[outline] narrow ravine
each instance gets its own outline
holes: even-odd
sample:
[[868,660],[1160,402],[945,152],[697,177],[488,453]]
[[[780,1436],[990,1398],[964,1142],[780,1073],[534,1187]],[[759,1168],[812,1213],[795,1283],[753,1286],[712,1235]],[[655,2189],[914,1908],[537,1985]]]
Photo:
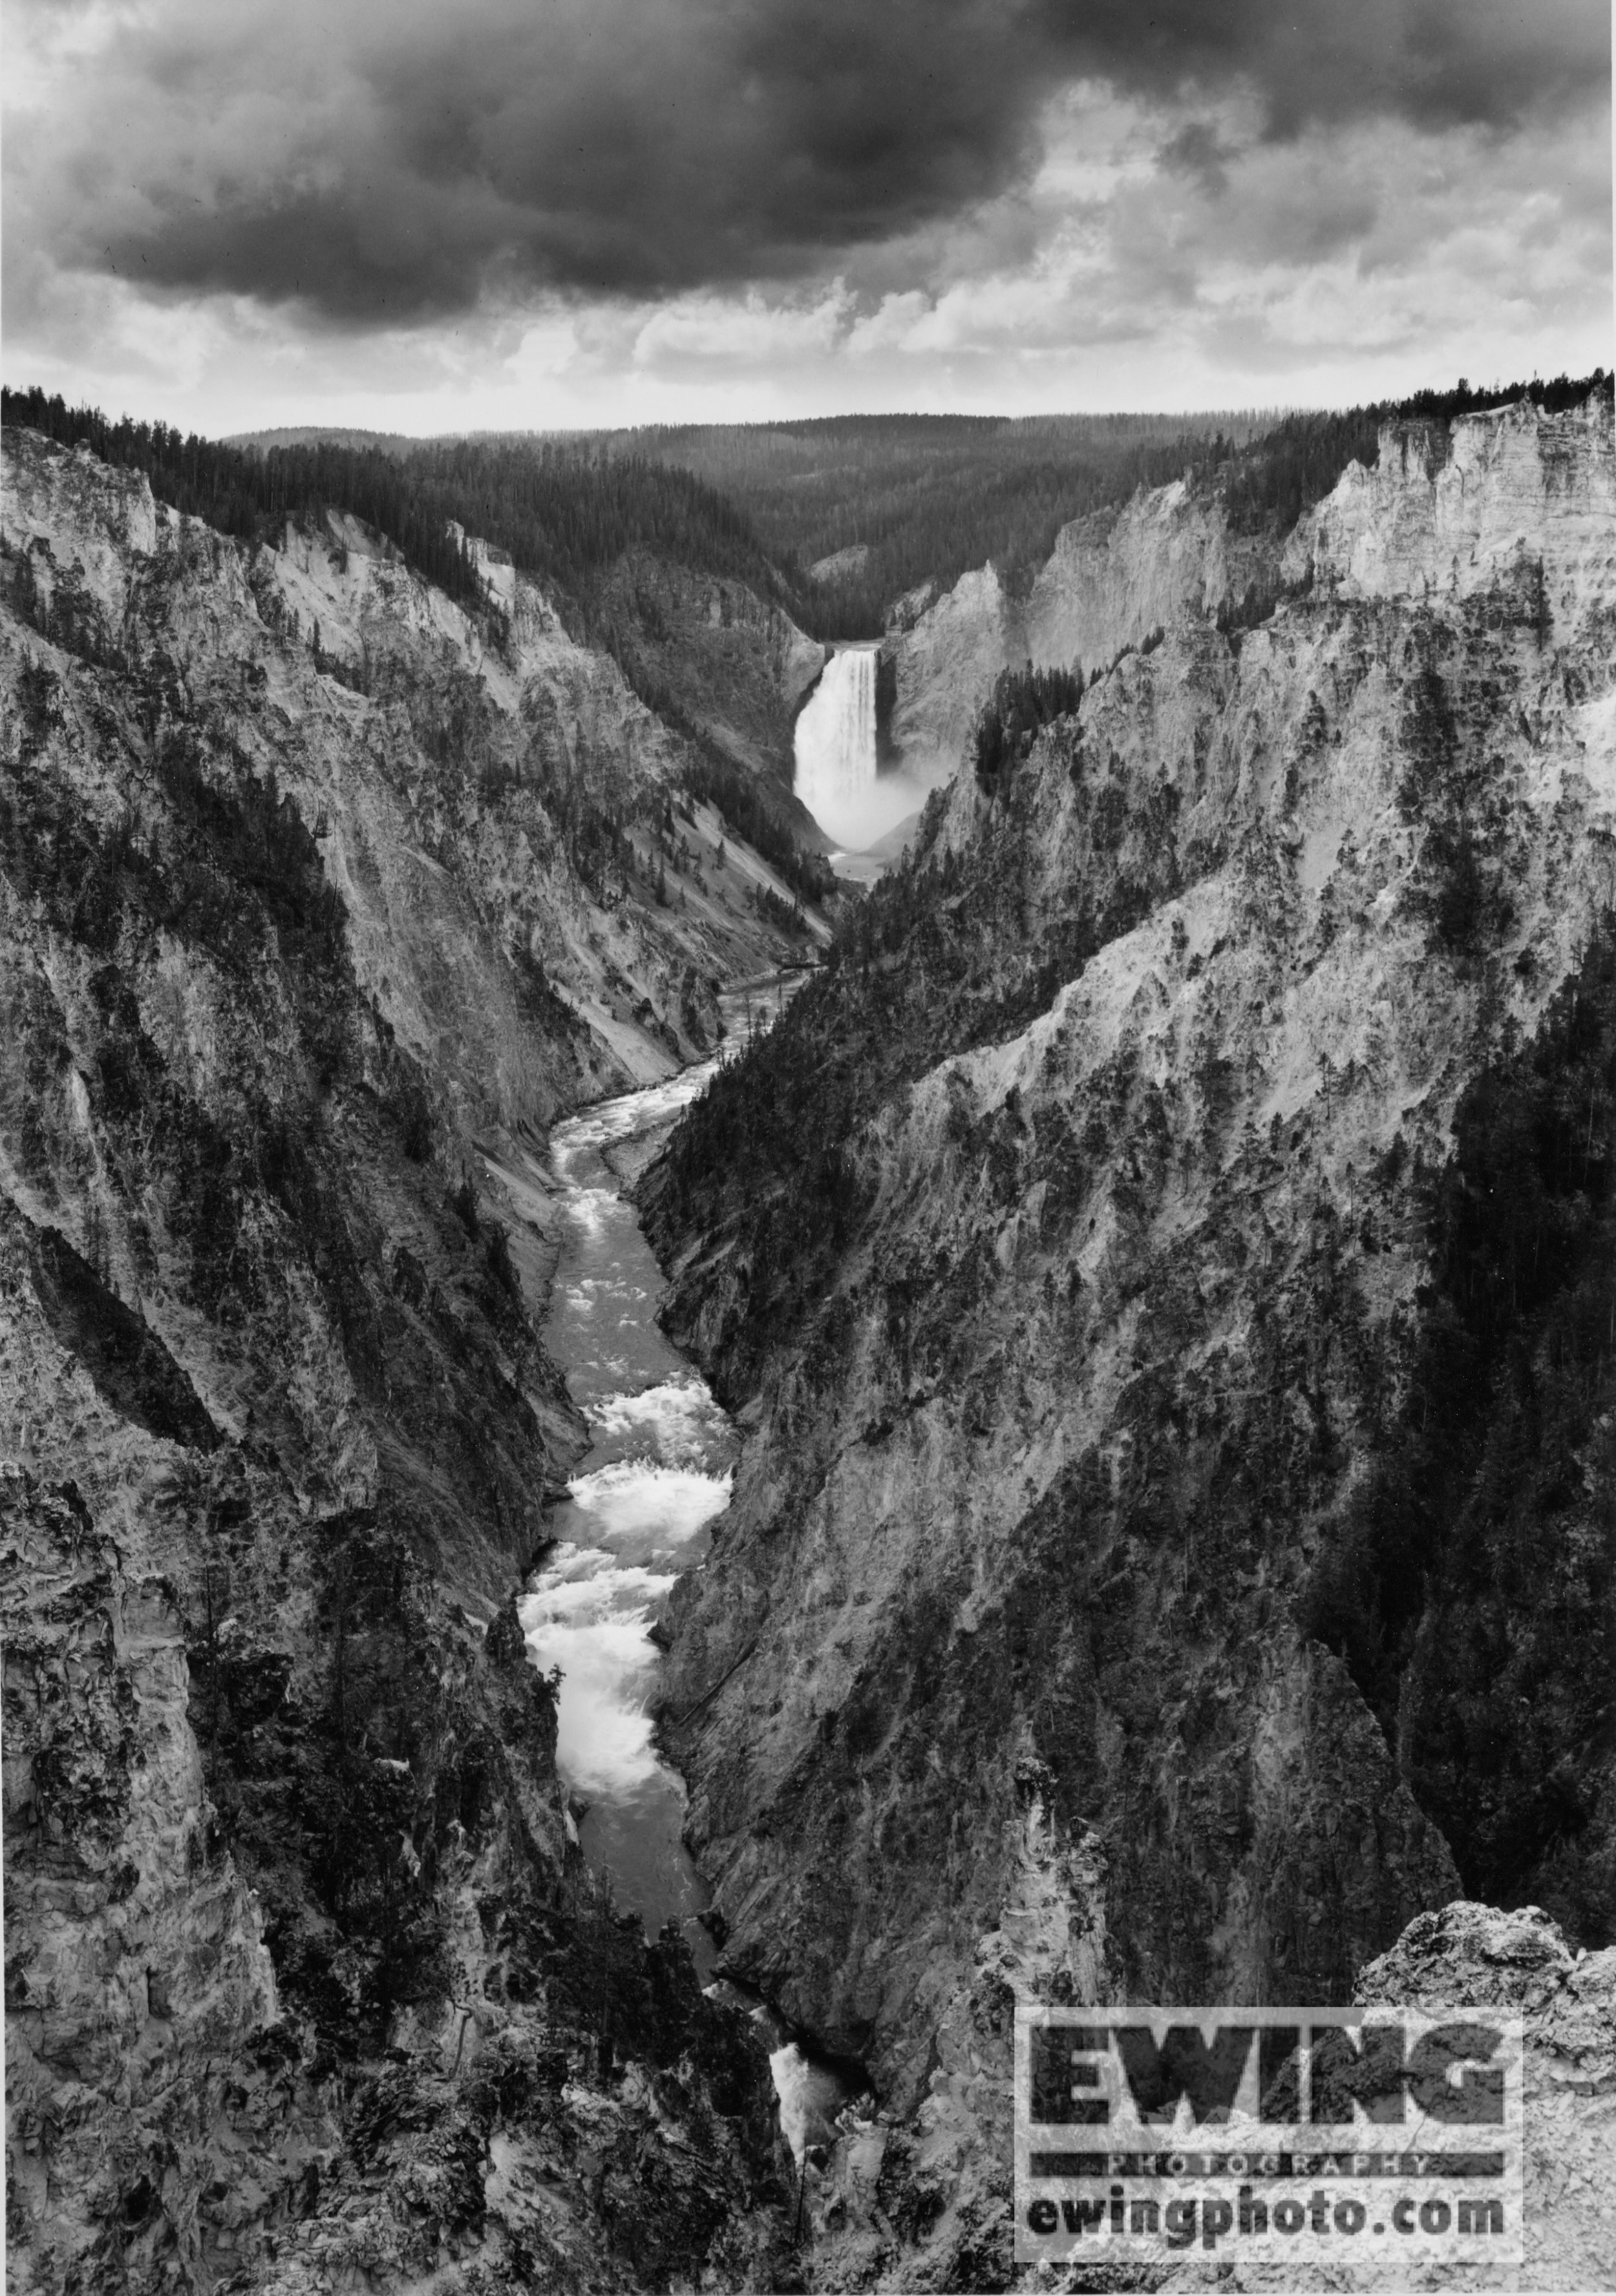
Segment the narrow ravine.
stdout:
[[546,1339],[590,1426],[594,1442],[549,1520],[555,1543],[521,1603],[529,1644],[540,1669],[561,1668],[558,1765],[582,1815],[579,1841],[592,1868],[610,1876],[618,1906],[638,1914],[652,1938],[671,1919],[682,1927],[705,1980],[711,1972],[711,1942],[695,1917],[705,1899],[682,1841],[685,1789],[654,1747],[649,1708],[660,1650],[648,1635],[679,1572],[700,1563],[711,1520],[727,1505],[736,1440],[726,1415],[655,1323],[662,1278],[610,1158],[640,1147],[697,1095],[718,1062],[712,1061],[662,1083],[595,1106],[552,1131],[549,1157],[564,1222]]
[[[595,1438],[549,1521],[555,1543],[525,1593],[521,1613],[536,1664],[560,1669],[558,1766],[581,1814],[579,1843],[593,1869],[610,1877],[617,1907],[637,1915],[652,1939],[669,1921],[681,1927],[704,1984],[714,1980],[715,1948],[699,1918],[707,1893],[683,1843],[685,1788],[655,1747],[650,1710],[660,1653],[651,1632],[678,1574],[701,1564],[714,1519],[727,1506],[739,1439],[700,1375],[666,1339],[655,1319],[664,1282],[623,1187],[678,1114],[754,1029],[769,1027],[805,975],[788,975],[733,992],[720,1000],[727,1033],[718,1055],[667,1081],[597,1105],[553,1129],[549,1163],[564,1222],[545,1337]],[[785,2131],[796,2158],[825,2137],[848,2090],[833,2071],[806,2056],[772,2013],[759,2005]]]

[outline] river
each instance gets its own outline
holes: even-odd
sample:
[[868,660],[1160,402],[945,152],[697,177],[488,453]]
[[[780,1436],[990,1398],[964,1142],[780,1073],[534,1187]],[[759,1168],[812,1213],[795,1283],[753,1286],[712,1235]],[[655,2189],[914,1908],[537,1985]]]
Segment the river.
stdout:
[[[664,1082],[597,1105],[552,1129],[549,1163],[564,1222],[545,1338],[589,1425],[593,1442],[549,1521],[555,1541],[520,1605],[529,1647],[540,1669],[560,1668],[558,1767],[576,1803],[584,1807],[579,1843],[593,1870],[610,1876],[618,1909],[638,1914],[651,1939],[669,1921],[682,1928],[704,1985],[714,1980],[715,1948],[699,1917],[708,1896],[681,1838],[687,1800],[682,1781],[656,1749],[649,1710],[660,1654],[649,1635],[679,1573],[701,1566],[714,1521],[728,1505],[739,1444],[735,1431],[700,1376],[664,1336],[655,1316],[666,1286],[616,1167],[644,1164],[649,1149],[753,1029],[770,1026],[805,975],[737,990],[720,1000],[727,1034],[718,1055]],[[768,2036],[783,2126],[800,2161],[808,2144],[824,2140],[847,2090],[832,2071],[803,2053],[772,2011],[754,2010]]]

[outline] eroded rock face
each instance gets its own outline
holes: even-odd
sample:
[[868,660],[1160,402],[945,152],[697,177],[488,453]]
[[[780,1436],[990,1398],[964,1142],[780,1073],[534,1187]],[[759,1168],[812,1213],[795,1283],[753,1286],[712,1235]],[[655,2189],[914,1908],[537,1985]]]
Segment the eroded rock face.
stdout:
[[1530,2289],[1596,2288],[1611,2284],[1610,2229],[1616,2196],[1608,2143],[1616,2082],[1616,1948],[1591,1954],[1571,1948],[1558,1927],[1534,1906],[1508,1912],[1461,1900],[1418,1918],[1390,1950],[1362,1971],[1352,1997],[1366,2004],[1435,2009],[1458,2005],[1522,2016],[1525,2029],[1525,2262],[1518,2284]]
[[[556,1775],[554,1692],[530,1666],[511,1599],[542,1539],[544,1500],[584,1447],[584,1428],[536,1333],[554,1247],[523,1128],[706,1046],[716,973],[784,946],[739,897],[660,905],[603,831],[655,818],[677,744],[603,660],[571,644],[539,596],[497,566],[513,633],[504,653],[352,526],[257,554],[156,508],[140,480],[8,433],[0,640],[0,1580],[4,1611],[9,2278],[41,2291],[178,2287],[648,2286],[703,2272],[767,2278],[785,2229],[768,2067],[744,2020],[703,2001],[682,1945],[647,1948],[593,1888]],[[490,1166],[516,1176],[503,1213],[490,1206]]]
[[1494,590],[1506,568],[1543,584],[1542,610],[1551,626],[1601,595],[1608,575],[1611,543],[1608,508],[1599,480],[1598,417],[1593,411],[1546,420],[1526,406],[1451,425],[1403,424],[1384,433],[1377,467],[1367,472],[1354,463],[1297,539],[1299,551],[1309,548],[1317,577],[1346,596],[1473,597]]
[[1282,579],[1280,549],[1273,537],[1232,534],[1217,497],[1194,492],[1182,481],[1161,489],[1142,489],[1120,510],[1097,512],[1062,528],[1049,559],[1024,594],[1009,589],[993,565],[969,572],[939,598],[920,597],[897,612],[882,652],[892,676],[891,743],[896,758],[915,764],[956,763],[973,718],[1000,670],[1023,664],[1101,670],[1121,651],[1189,614],[1210,616],[1244,599],[1249,585],[1271,592]]
[[[1003,1931],[984,1939],[971,1984],[939,2028],[931,2095],[908,2123],[882,2111],[849,2115],[848,2135],[809,2181],[811,2284],[827,2289],[1011,2286],[1008,2161],[1013,2138],[1009,2038],[1014,1988],[1028,1977],[1027,1941],[1048,1951],[1047,1915],[1079,1876],[1051,1866],[1036,1808],[1020,1841],[1019,1883]],[[1609,2287],[1612,2180],[1608,2136],[1616,2076],[1616,1951],[1579,1951],[1537,1906],[1507,1912],[1461,1899],[1416,1918],[1391,1947],[1360,1972],[1352,1998],[1368,2006],[1437,2011],[1463,2007],[1522,2016],[1524,2025],[1524,2266],[1508,2272],[1508,2285],[1551,2291]],[[1161,2290],[1220,2288],[1281,2292],[1299,2286],[1296,2268],[1221,2255],[1214,2265],[1191,2256],[1166,2265],[1154,2282]],[[1380,2277],[1360,2259],[1351,2284],[1393,2291],[1479,2284],[1476,2269],[1386,2267]],[[1057,1965],[1080,1987],[1083,1941]],[[1330,2284],[1317,2270],[1302,2285]]]
[[[20,430],[5,438],[4,524],[26,647],[54,675],[58,652],[107,701],[149,719],[142,738],[201,742],[259,775],[270,769],[324,849],[325,874],[341,894],[358,980],[406,1046],[447,1082],[468,1120],[543,1124],[580,1098],[660,1077],[708,1049],[716,1021],[710,983],[801,955],[747,902],[722,896],[669,908],[625,879],[617,832],[654,822],[685,746],[630,691],[612,660],[573,643],[544,594],[507,564],[484,567],[510,636],[497,650],[458,607],[423,583],[353,520],[336,516],[318,537],[289,529],[281,548],[250,552],[153,501],[144,480]],[[99,764],[80,713],[64,713],[55,766],[104,808],[138,799],[112,760]],[[637,856],[655,876],[654,848],[642,836]],[[693,1038],[685,1017],[693,997],[703,1031]]]
[[[883,891],[867,930],[716,1105],[692,1119],[644,1190],[651,1230],[676,1278],[669,1321],[751,1431],[711,1562],[677,1594],[669,1702],[693,1792],[691,1828],[727,1926],[726,1953],[811,2030],[870,2065],[902,2142],[883,2188],[937,2274],[1007,2268],[1004,2180],[951,2182],[972,2158],[1007,2161],[1008,1997],[1347,2000],[1360,1966],[1462,1887],[1451,1847],[1410,1785],[1434,1776],[1428,1740],[1403,1747],[1353,1644],[1320,1642],[1313,1589],[1360,1489],[1416,1418],[1431,1176],[1448,1163],[1455,1111],[1489,1062],[1532,1039],[1611,899],[1605,854],[1616,832],[1616,463],[1608,398],[1561,417],[1517,409],[1456,424],[1448,459],[1393,434],[1373,480],[1353,472],[1291,546],[1299,594],[1236,643],[1183,615],[1154,652],[1128,658],[990,794],[964,768],[929,816],[915,871]],[[905,2241],[887,2232],[846,2269],[904,2285]],[[1595,1843],[1611,1780],[1589,1752],[1576,1804]],[[1608,1505],[1596,1487],[1563,1552],[1598,1550]],[[1604,1473],[1595,1429],[1579,1471]]]
[[666,693],[681,720],[698,727],[733,759],[768,780],[789,800],[793,774],[792,726],[803,698],[824,668],[826,648],[803,633],[781,609],[761,600],[743,583],[708,576],[636,553],[627,555],[604,583],[602,605],[631,636],[636,683],[652,697]]
[[1022,617],[1017,603],[1008,594],[996,568],[990,565],[967,573],[946,594],[922,610],[906,628],[883,641],[882,658],[891,664],[890,744],[896,756],[923,764],[956,763],[972,715],[1001,668],[1025,658],[1020,644]]
[[[168,1587],[130,1569],[129,1552],[98,1526],[77,1482],[47,1486],[12,1465],[0,1489],[6,1628],[6,1881],[12,2269],[26,2283],[34,2234],[58,2215],[57,2240],[117,2273],[129,2248],[135,2270],[151,2264],[149,2219],[162,2214],[171,2252],[194,2269],[204,2243],[196,2211],[217,2165],[214,2123],[280,2010],[257,1898],[211,1833],[200,1749],[190,1727],[185,1626]],[[29,1336],[13,1323],[12,1350]]]

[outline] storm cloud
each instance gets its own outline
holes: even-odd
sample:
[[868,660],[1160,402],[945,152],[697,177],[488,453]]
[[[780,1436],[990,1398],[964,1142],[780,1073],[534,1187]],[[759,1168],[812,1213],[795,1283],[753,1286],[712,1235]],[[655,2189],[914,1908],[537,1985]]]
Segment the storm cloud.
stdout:
[[[18,0],[41,54],[71,55],[71,109],[21,100],[7,130],[8,237],[24,235],[34,260],[82,274],[112,274],[160,294],[227,294],[270,306],[297,303],[324,326],[359,332],[446,318],[539,293],[644,299],[820,274],[849,253],[911,237],[1034,180],[1049,100],[1064,86],[1095,79],[1148,103],[1240,99],[1251,142],[1281,145],[1310,131],[1385,117],[1435,131],[1464,126],[1504,133],[1561,110],[1609,100],[1608,0],[363,0],[334,9],[306,0],[165,0],[127,17],[62,0]],[[1218,192],[1227,152],[1210,132],[1177,126],[1169,160]]]

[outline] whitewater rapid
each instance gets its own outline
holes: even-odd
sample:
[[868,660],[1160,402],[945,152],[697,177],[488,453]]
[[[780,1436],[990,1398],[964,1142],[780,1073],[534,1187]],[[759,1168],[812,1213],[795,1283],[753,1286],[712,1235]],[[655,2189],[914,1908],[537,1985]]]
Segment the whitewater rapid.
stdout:
[[593,1444],[548,1524],[555,1541],[520,1604],[528,1644],[541,1669],[560,1669],[557,1763],[570,1794],[585,1808],[578,1839],[591,1866],[610,1875],[619,1909],[637,1913],[652,1939],[669,1920],[681,1926],[705,1980],[711,1970],[713,1948],[697,1918],[707,1897],[681,1840],[686,1803],[683,1784],[656,1750],[650,1706],[660,1651],[649,1635],[679,1573],[700,1563],[713,1520],[727,1506],[738,1444],[731,1424],[699,1375],[668,1341],[655,1321],[663,1280],[610,1159],[666,1128],[698,1095],[727,1053],[751,1027],[770,1023],[794,984],[787,981],[725,998],[726,1051],[668,1081],[601,1104],[554,1128],[549,1158],[564,1224],[545,1337],[589,1424]]
[[[755,1027],[771,1025],[802,975],[724,997],[726,1039],[720,1055],[660,1085],[605,1103],[554,1128],[549,1160],[565,1224],[545,1337],[590,1426],[594,1442],[550,1520],[555,1543],[519,1605],[529,1648],[540,1669],[560,1668],[557,1763],[570,1792],[585,1808],[578,1840],[591,1867],[610,1876],[618,1909],[638,1915],[651,1939],[670,1921],[681,1927],[704,1985],[712,1980],[715,1949],[699,1917],[708,1896],[681,1840],[686,1804],[684,1783],[657,1751],[649,1707],[660,1653],[649,1634],[680,1571],[700,1565],[713,1521],[728,1505],[739,1440],[726,1414],[654,1321],[663,1280],[611,1160],[666,1128]],[[799,2164],[810,2144],[827,2142],[849,2089],[836,2072],[803,2052],[772,2010],[724,1985],[765,2030],[783,2131]]]

